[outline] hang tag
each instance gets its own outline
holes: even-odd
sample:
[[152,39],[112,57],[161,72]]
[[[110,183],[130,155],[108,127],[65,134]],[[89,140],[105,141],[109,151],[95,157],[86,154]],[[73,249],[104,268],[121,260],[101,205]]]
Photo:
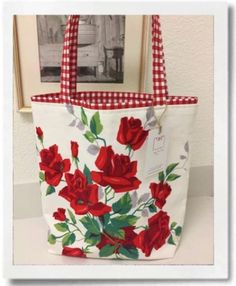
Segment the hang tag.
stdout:
[[167,157],[168,145],[168,141],[167,132],[163,131],[160,134],[158,128],[154,128],[149,131],[145,161],[145,175],[146,177],[157,173],[162,170],[166,167]]

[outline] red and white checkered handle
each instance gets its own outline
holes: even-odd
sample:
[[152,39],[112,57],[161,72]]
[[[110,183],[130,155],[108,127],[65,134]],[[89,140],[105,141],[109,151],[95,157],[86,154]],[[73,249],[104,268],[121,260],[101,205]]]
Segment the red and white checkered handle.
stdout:
[[[72,96],[76,94],[77,62],[78,35],[79,15],[72,15],[68,17],[65,31],[63,51],[61,67],[61,97]],[[165,64],[163,47],[159,17],[158,15],[152,15],[152,42],[153,64],[153,91],[154,93],[153,100],[157,99],[165,101],[168,96],[167,82],[166,77]]]

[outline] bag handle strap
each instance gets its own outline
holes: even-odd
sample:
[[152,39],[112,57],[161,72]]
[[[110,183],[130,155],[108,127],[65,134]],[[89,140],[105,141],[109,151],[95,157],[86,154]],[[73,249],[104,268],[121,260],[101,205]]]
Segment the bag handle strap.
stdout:
[[165,102],[168,97],[168,91],[166,75],[165,64],[162,35],[161,30],[160,19],[159,15],[153,15],[152,18],[152,67],[153,67],[152,71],[153,85],[154,101],[158,102],[162,104],[165,103]]
[[[72,96],[76,94],[77,70],[77,59],[78,37],[79,15],[72,15],[68,17],[65,33],[61,66],[61,88],[60,95],[65,101],[68,96]],[[164,55],[163,48],[160,23],[158,15],[152,15],[152,45],[153,67],[152,71],[153,75],[153,100],[155,104],[161,104],[165,103],[168,93],[166,76]]]

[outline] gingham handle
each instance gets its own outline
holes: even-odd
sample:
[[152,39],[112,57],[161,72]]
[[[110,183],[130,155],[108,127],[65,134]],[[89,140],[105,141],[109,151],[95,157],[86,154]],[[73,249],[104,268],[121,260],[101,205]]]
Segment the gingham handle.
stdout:
[[[78,36],[79,15],[72,15],[68,17],[65,31],[63,51],[61,69],[61,96],[72,96],[76,94],[77,60]],[[160,99],[165,100],[168,95],[167,82],[166,77],[164,56],[162,40],[161,33],[161,29],[158,15],[152,15],[152,36],[153,70],[153,83],[154,101],[158,99],[160,103]]]

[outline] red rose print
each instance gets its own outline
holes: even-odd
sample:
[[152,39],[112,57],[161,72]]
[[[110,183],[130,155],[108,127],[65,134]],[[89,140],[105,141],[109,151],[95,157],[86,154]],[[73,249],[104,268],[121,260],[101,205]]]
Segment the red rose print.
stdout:
[[53,186],[57,186],[59,183],[64,173],[69,171],[71,165],[69,159],[65,159],[63,160],[61,156],[58,152],[58,148],[57,144],[52,146],[48,148],[50,149],[42,149],[39,154],[40,154],[41,162],[39,163],[40,169],[45,171],[45,180],[49,185]]
[[134,240],[135,246],[140,249],[142,250],[146,257],[150,256],[153,248],[157,250],[163,246],[165,244],[166,240],[170,234],[169,223],[169,217],[166,212],[160,211],[159,212],[150,218],[148,220],[148,225],[149,225],[148,229],[141,231]]
[[69,256],[77,257],[86,258],[86,254],[79,248],[65,247],[64,246],[62,253],[62,255]]
[[77,142],[71,141],[71,149],[72,157],[77,158],[78,156],[78,148],[79,146]]
[[36,132],[39,139],[42,139],[43,137],[43,132],[41,128],[40,127],[36,127]]
[[56,212],[53,213],[53,217],[57,220],[61,221],[65,221],[66,220],[66,216],[65,214],[66,210],[63,208],[58,208]]
[[105,214],[111,211],[111,207],[105,204],[98,201],[98,186],[95,184],[88,184],[85,175],[81,171],[77,169],[73,175],[69,173],[65,174],[65,178],[68,185],[62,189],[59,193],[59,195],[69,201],[71,206],[74,210],[76,214],[81,215],[88,213],[88,212],[95,216],[100,216]]
[[159,184],[153,183],[150,184],[150,187],[152,196],[155,200],[155,205],[159,208],[161,209],[165,204],[166,203],[166,199],[169,195],[171,192],[171,187],[166,183],[160,182]]
[[119,248],[123,246],[127,248],[134,247],[135,247],[134,242],[134,240],[137,235],[134,231],[135,227],[134,226],[131,226],[122,228],[124,230],[125,234],[125,235],[124,239],[120,239],[107,234],[106,233],[101,235],[101,240],[99,244],[97,244],[97,247],[100,249],[104,247],[104,246],[108,244],[111,245],[115,245],[117,246],[115,249],[114,253],[119,253]]
[[135,119],[132,117],[128,119],[127,117],[123,117],[121,120],[117,136],[117,141],[122,144],[125,145],[129,145],[133,150],[137,150],[138,149],[142,146],[148,135],[148,131],[146,130],[142,127],[142,123],[140,119]]
[[133,190],[138,189],[141,181],[136,178],[135,175],[137,171],[137,161],[131,161],[129,156],[115,154],[111,146],[106,147],[101,147],[99,154],[95,162],[98,169],[103,172],[92,171],[91,174],[92,179],[97,183],[102,186],[110,186],[117,192],[127,192]]

